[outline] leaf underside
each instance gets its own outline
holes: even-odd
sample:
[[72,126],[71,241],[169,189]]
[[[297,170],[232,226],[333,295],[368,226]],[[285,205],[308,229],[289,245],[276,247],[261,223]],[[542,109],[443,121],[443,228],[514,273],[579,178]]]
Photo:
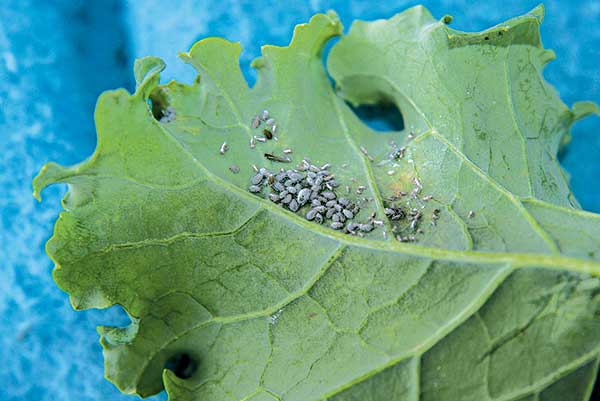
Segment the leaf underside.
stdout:
[[[327,67],[337,86],[332,89],[320,58],[326,41],[343,31],[335,13],[315,15],[308,24],[297,25],[289,47],[264,46],[261,57],[252,62],[258,73],[257,85],[249,89],[239,68],[240,45],[216,37],[202,40],[180,57],[199,72],[195,84],[158,84],[163,61],[150,56],[135,62],[136,92],[110,91],[100,95],[95,116],[99,141],[93,157],[72,168],[47,163],[33,183],[36,197],[45,186],[62,181],[70,186],[47,251],[56,264],[54,278],[78,310],[122,305],[133,319],[129,328],[99,327],[104,352],[106,377],[124,392],[148,396],[166,388],[170,400],[343,401],[588,400],[598,366],[600,347],[600,216],[580,210],[557,159],[558,150],[567,143],[571,124],[598,109],[586,101],[567,108],[540,73],[554,53],[542,47],[539,35],[543,7],[480,33],[462,33],[435,19],[422,7],[414,7],[387,20],[356,23],[331,51]],[[361,238],[304,219],[307,208],[293,213],[248,190],[253,164],[277,171],[282,164],[264,159],[264,152],[279,154],[288,147],[295,166],[305,156],[316,164],[329,163],[341,187],[353,187],[349,198],[369,197],[356,218],[365,220],[374,212],[382,218],[392,196],[421,184],[420,194],[400,198],[401,207],[418,209],[424,215],[414,243],[396,241],[392,231],[410,232],[409,221],[389,221]],[[394,103],[401,111],[406,129],[400,132],[375,132],[363,124],[346,104]],[[252,117],[266,108],[278,121],[278,139],[250,147]],[[183,354],[198,366],[188,379],[179,377],[164,365]],[[390,140],[407,149],[403,159],[390,158]],[[153,116],[169,107],[176,117],[160,121]],[[223,156],[218,150],[224,141],[230,148]],[[359,184],[366,188],[360,196],[353,191]],[[433,209],[440,209],[438,220],[431,220]]]

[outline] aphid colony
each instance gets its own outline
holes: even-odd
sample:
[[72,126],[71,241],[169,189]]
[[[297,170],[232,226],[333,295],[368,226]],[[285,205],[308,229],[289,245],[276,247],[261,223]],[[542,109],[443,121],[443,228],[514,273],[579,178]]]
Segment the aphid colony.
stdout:
[[264,110],[259,114],[255,115],[251,121],[250,127],[254,129],[259,129],[264,122],[264,128],[262,129],[263,137],[258,136],[254,135],[250,140],[250,147],[252,148],[256,147],[256,142],[265,142],[272,139],[276,141],[278,140],[276,135],[278,127],[275,119],[271,117],[268,110]]
[[295,169],[281,169],[275,174],[265,168],[255,169],[256,173],[251,179],[250,192],[259,193],[266,187],[270,188],[268,199],[293,212],[297,212],[306,205],[305,219],[321,224],[326,223],[335,230],[342,230],[349,234],[361,236],[365,233],[372,231],[377,223],[384,224],[376,219],[374,213],[367,222],[360,223],[353,220],[361,208],[355,203],[344,197],[338,197],[336,190],[339,186],[334,175],[329,170],[330,165],[327,163],[319,167],[309,163],[306,159]]

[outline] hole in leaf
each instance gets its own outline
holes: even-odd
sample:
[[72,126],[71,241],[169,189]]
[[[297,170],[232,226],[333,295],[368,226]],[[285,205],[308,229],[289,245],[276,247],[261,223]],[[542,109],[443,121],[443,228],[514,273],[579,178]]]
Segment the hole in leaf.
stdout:
[[405,128],[403,115],[393,102],[383,101],[373,105],[361,105],[357,107],[350,106],[355,113],[361,120],[365,124],[376,131],[382,132],[401,131]]
[[157,88],[152,91],[149,97],[148,101],[148,105],[152,113],[153,117],[157,120],[161,122],[169,122],[175,120],[175,110],[170,104],[165,91],[161,88]]
[[164,368],[172,371],[178,377],[182,379],[186,379],[190,378],[194,374],[197,369],[197,364],[193,358],[189,354],[185,353],[180,353],[173,356],[166,361]]

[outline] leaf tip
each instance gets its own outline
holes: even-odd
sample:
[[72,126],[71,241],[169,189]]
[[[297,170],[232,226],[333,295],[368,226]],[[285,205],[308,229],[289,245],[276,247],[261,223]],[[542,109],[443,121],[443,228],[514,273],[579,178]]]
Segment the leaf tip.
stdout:
[[163,60],[157,57],[151,56],[135,59],[134,66],[134,76],[136,83],[136,95],[148,95],[153,88],[158,85],[160,74],[166,66]]
[[577,121],[586,117],[590,115],[595,114],[600,116],[600,109],[596,103],[589,101],[581,101],[573,104],[572,110],[574,121]]
[[32,182],[33,194],[34,198],[38,201],[42,201],[41,193],[46,187],[55,183],[62,182],[66,178],[72,174],[71,170],[50,161],[43,166]]
[[529,12],[528,14],[536,18],[540,24],[542,23],[545,16],[545,7],[543,3],[540,3]]

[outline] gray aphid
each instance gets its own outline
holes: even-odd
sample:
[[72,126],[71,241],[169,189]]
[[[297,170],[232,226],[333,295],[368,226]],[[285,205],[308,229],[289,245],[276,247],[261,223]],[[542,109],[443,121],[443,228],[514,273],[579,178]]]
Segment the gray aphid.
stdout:
[[288,192],[284,190],[285,191],[280,192],[279,195],[279,199],[284,199],[288,194]]
[[249,191],[253,193],[256,193],[261,191],[261,188],[259,186],[255,185],[251,185],[249,188]]
[[319,224],[322,224],[323,222],[323,216],[320,214],[316,214],[314,220],[316,222]]
[[339,198],[338,201],[339,204],[343,206],[348,206],[350,202],[349,201],[347,198]]
[[323,196],[326,198],[331,200],[336,198],[336,194],[330,191],[326,191],[322,193],[322,197]]
[[259,173],[258,173],[251,178],[251,182],[253,185],[257,185],[261,183],[262,182],[264,178],[263,174]]
[[292,199],[292,195],[291,194],[287,194],[282,200],[282,203],[286,204],[290,203]]
[[274,202],[278,202],[279,201],[279,197],[278,195],[274,193],[270,193],[269,195],[269,199]]
[[257,115],[256,114],[252,120],[251,124],[252,128],[257,129],[260,124],[261,118]]
[[289,208],[292,212],[296,212],[299,208],[299,206],[296,200],[294,199],[293,198],[289,204]]
[[334,222],[330,224],[331,228],[338,230],[344,227],[344,224],[339,222]]
[[371,224],[360,224],[359,227],[360,230],[364,232],[369,232],[373,230],[374,226]]
[[[317,199],[312,199],[311,201],[311,205],[314,206],[321,206],[321,202]],[[310,193],[310,190],[309,191]]]
[[[298,193],[297,198],[299,203],[303,205],[304,204],[309,200],[310,194],[311,193],[310,189],[306,188],[302,188]],[[319,202],[319,204],[317,206],[321,204]]]
[[289,171],[287,175],[292,182],[297,182],[303,179],[304,177],[305,176],[301,174],[293,171]]
[[355,216],[354,215],[351,211],[347,209],[343,209],[342,213],[343,213],[346,218],[351,219]]
[[295,186],[290,186],[285,189],[289,192],[288,193],[292,194],[296,194],[297,190]]
[[314,219],[317,212],[315,209],[311,209],[306,213],[305,218],[310,221]]

